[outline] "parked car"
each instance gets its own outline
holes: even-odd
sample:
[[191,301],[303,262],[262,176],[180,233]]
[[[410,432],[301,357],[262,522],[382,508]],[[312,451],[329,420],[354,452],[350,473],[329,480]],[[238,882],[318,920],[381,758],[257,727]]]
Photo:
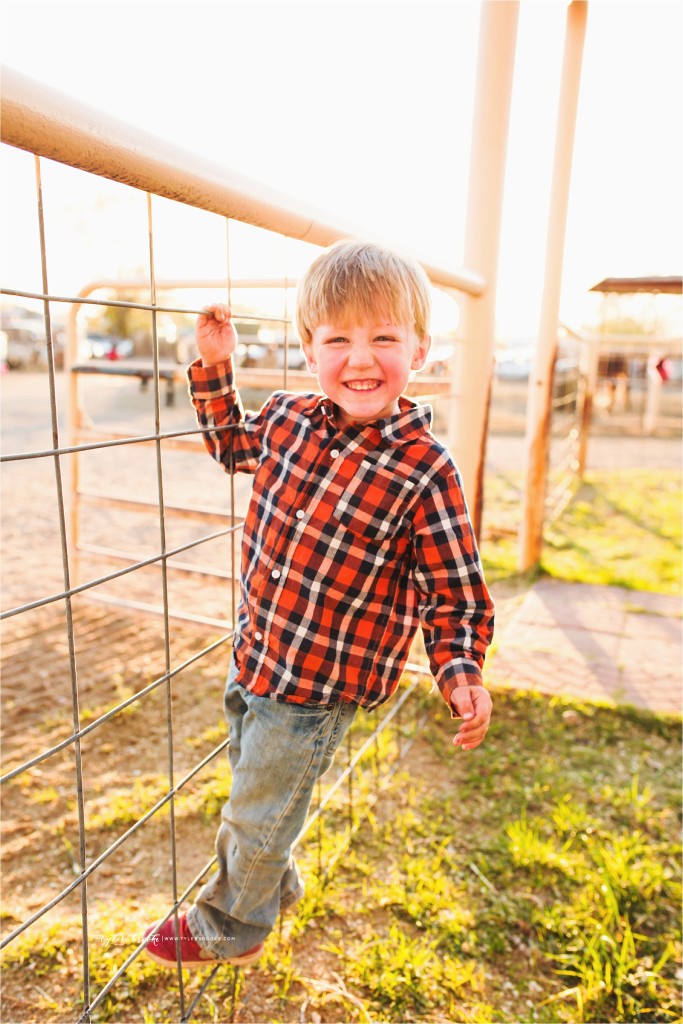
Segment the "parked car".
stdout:
[[133,342],[128,339],[115,337],[97,332],[91,332],[85,338],[85,352],[86,358],[98,358],[119,359],[128,357],[133,354],[134,347]]
[[530,373],[533,351],[533,343],[529,341],[512,342],[512,343],[496,352],[496,375],[500,380],[513,381],[524,381],[528,379]]
[[[44,318],[41,314],[15,306],[9,307],[3,306],[0,318],[0,326],[5,337],[5,359],[7,367],[11,369],[46,369],[48,360]],[[57,368],[63,367],[64,341],[64,332],[62,327],[53,322],[52,331],[55,364]]]
[[3,328],[7,343],[6,356],[7,365],[12,369],[44,368],[47,364],[47,349],[45,335],[39,333],[30,327],[9,326]]

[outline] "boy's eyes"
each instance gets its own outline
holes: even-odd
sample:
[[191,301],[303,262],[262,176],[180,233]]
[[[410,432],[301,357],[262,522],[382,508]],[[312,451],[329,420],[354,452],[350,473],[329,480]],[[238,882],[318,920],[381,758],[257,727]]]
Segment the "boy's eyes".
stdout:
[[[349,340],[348,338],[341,336],[334,337],[327,340],[326,344],[348,344]],[[387,335],[380,335],[373,339],[375,342],[387,342],[392,343],[398,341],[395,337]]]

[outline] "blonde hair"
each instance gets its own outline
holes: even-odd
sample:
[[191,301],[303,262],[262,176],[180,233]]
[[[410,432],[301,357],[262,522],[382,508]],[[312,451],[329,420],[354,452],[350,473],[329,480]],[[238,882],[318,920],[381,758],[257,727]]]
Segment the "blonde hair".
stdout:
[[419,339],[428,335],[431,304],[428,278],[420,266],[410,258],[371,242],[349,240],[337,243],[324,250],[313,262],[300,280],[298,285],[296,318],[300,338],[305,343],[310,343],[313,330],[321,324],[332,323],[340,327],[349,325],[349,318],[356,316],[368,321],[371,317],[388,312],[396,324],[411,323]]

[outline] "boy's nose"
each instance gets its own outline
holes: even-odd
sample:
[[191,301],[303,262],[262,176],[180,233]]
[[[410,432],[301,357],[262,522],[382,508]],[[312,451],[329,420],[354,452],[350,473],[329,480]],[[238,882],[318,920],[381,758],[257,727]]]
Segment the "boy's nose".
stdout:
[[362,344],[352,345],[349,356],[348,365],[354,368],[362,368],[372,365],[373,361],[372,348],[368,345]]

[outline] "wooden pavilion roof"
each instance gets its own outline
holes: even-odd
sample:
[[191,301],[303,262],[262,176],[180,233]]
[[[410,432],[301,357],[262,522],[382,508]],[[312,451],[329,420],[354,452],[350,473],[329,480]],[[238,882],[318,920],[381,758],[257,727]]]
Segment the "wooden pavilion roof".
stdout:
[[614,293],[658,293],[679,294],[683,293],[683,277],[675,277],[647,276],[643,277],[623,278],[615,277],[607,278],[594,286],[589,290],[593,292]]

